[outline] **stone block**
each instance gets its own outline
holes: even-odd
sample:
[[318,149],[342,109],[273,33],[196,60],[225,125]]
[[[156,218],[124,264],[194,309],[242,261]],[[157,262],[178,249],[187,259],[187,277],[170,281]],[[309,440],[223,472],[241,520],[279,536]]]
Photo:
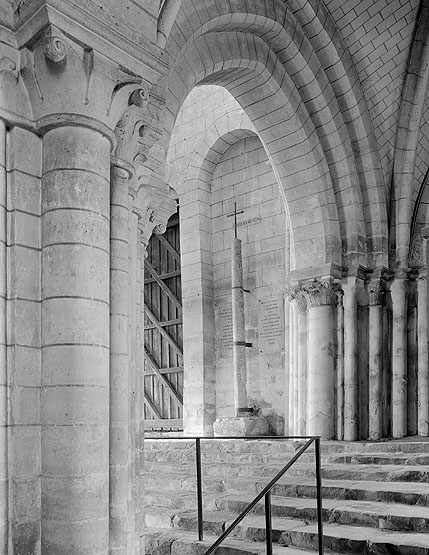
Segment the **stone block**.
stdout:
[[41,147],[42,143],[39,137],[31,132],[16,126],[10,132],[10,142],[13,147],[8,149],[8,154],[7,167],[8,171],[19,170],[32,176],[39,177],[41,174]]
[[[108,252],[85,244],[66,245],[56,244],[43,248],[43,286],[44,298],[55,297],[84,297],[105,303],[109,303],[109,257]],[[79,275],[79,280],[74,278]],[[101,271],[104,267],[105,272]]]
[[263,416],[244,416],[242,417],[229,417],[216,419],[213,425],[214,435],[219,437],[224,436],[229,436],[248,437],[269,435],[269,423]]
[[[43,385],[62,384],[66,385],[71,383],[78,384],[102,384],[106,382],[106,368],[108,367],[109,355],[109,351],[106,349],[95,348],[91,345],[50,345],[43,349],[44,366],[43,371]],[[90,373],[87,368],[91,369]]]
[[41,181],[39,177],[26,174],[18,170],[14,170],[9,175],[8,209],[11,210],[15,209],[24,211],[36,215],[40,215]]

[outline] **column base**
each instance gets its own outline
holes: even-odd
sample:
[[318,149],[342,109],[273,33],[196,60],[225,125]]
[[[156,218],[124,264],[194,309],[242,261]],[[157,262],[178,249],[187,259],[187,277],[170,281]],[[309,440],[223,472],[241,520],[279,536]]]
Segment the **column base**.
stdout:
[[265,436],[269,436],[269,425],[267,420],[262,416],[243,416],[239,417],[231,417],[219,418],[213,423],[214,437],[231,436],[244,437]]

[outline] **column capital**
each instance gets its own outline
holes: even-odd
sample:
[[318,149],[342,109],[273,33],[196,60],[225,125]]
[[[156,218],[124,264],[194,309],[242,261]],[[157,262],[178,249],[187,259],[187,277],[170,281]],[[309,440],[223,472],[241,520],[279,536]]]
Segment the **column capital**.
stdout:
[[286,297],[289,302],[295,302],[299,312],[304,313],[307,309],[307,299],[303,288],[301,284],[296,285],[292,286],[286,291]]
[[[53,24],[49,19],[36,31],[32,28],[34,35],[29,34],[20,51],[20,73],[30,101],[32,115],[36,129],[42,132],[52,124],[66,124],[78,117],[87,118],[82,121],[93,121],[105,126],[112,132],[126,109],[139,104],[139,97],[147,98],[151,83],[130,70],[125,64],[118,63],[114,56],[107,57],[94,48],[93,42],[97,37],[89,35],[82,39],[75,28],[71,33],[65,22]],[[64,117],[62,121],[57,121],[58,114]]]
[[6,78],[10,79],[16,83],[19,76],[19,72],[17,67],[17,63],[8,56],[3,56],[0,60],[0,78]]
[[394,281],[401,280],[408,280],[409,276],[410,269],[407,267],[397,267],[390,275],[391,279],[393,278]]
[[337,306],[338,302],[338,294],[341,289],[338,281],[328,280],[318,281],[320,280],[315,280],[312,282],[303,286],[303,291],[306,298],[308,307],[311,308],[323,306]]
[[358,265],[349,266],[343,270],[343,278],[351,278],[355,277],[356,280],[365,280],[369,271],[368,268],[358,264]]
[[141,241],[146,249],[150,238],[153,233],[160,234],[165,232],[167,223],[170,216],[176,212],[177,208],[177,204],[173,195],[173,191],[165,182],[159,182],[157,187],[150,185],[141,186],[138,192],[137,198],[138,204],[141,210],[141,217],[139,221],[139,227],[141,234]]
[[374,278],[369,280],[367,288],[368,291],[369,303],[370,306],[376,306],[383,305],[384,303],[386,291],[386,283],[383,279],[379,277]]

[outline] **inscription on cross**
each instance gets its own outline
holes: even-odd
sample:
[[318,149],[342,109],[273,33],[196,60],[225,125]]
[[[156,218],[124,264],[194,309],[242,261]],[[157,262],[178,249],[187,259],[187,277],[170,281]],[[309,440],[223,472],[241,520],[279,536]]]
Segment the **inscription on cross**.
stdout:
[[228,219],[230,217],[234,217],[234,224],[235,234],[235,238],[237,238],[237,215],[245,213],[244,212],[244,210],[238,211],[237,210],[237,204],[238,203],[234,202],[234,212],[230,214],[227,215]]

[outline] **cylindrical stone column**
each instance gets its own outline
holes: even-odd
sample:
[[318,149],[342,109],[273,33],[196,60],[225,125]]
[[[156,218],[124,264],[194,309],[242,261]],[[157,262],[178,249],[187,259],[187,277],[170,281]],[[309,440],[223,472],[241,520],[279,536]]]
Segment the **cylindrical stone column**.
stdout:
[[129,525],[128,503],[129,491],[129,453],[128,438],[129,430],[128,401],[129,391],[128,376],[129,372],[128,333],[129,310],[128,287],[129,276],[128,257],[129,244],[128,207],[128,192],[130,172],[125,168],[114,165],[111,171],[111,212],[110,235],[110,439],[109,443],[110,459],[110,484],[109,488],[110,504],[110,537],[109,554],[123,555],[127,554],[127,537]]
[[[417,282],[417,286],[418,320],[417,324],[418,334],[418,425],[418,435],[425,436],[429,436],[429,369],[428,346],[428,306],[427,279],[420,278]],[[426,259],[428,264],[429,257],[427,253]],[[426,242],[426,249],[428,249],[428,242]]]
[[107,555],[109,540],[109,326],[110,142],[100,131],[86,127],[65,124],[46,130],[43,139],[42,203],[42,384],[41,394],[42,454],[41,484],[42,490],[42,509],[41,542],[44,555]]
[[309,336],[308,351],[308,406],[307,435],[319,435],[324,439],[333,439],[335,435],[335,397],[334,393],[335,383],[336,331],[335,325],[336,317],[337,292],[333,285],[327,282],[317,282],[306,288],[306,293],[308,304],[308,332]]
[[297,427],[296,431],[297,435],[306,435],[307,403],[307,318],[307,310],[305,299],[297,299],[297,306],[298,310],[297,319],[297,379],[298,383],[297,400]]
[[407,342],[406,338],[407,324],[406,318],[407,314],[407,302],[406,298],[407,286],[407,280],[398,278],[391,285],[392,308],[393,312],[392,343],[392,435],[395,439],[407,436]]
[[[130,276],[130,324],[129,328],[130,332],[130,362],[128,380],[128,414],[129,420],[128,439],[130,463],[129,470],[129,488],[130,492],[128,508],[130,515],[135,515],[136,505],[136,453],[135,449],[136,443],[136,375],[139,362],[137,358],[138,349],[137,344],[138,326],[140,315],[138,304],[140,300],[140,292],[139,288],[138,275],[140,271],[140,261],[138,255],[140,244],[140,233],[138,225],[141,214],[140,210],[133,204],[130,216],[129,242],[130,262]],[[129,536],[128,549],[130,553],[135,553],[136,527],[135,517],[130,522],[130,532]]]
[[289,435],[294,435],[295,421],[295,417],[294,413],[295,409],[296,374],[296,346],[297,324],[296,305],[296,301],[292,300],[289,305],[289,313],[290,317],[289,321],[290,325],[289,338],[289,389],[288,408],[287,406],[289,426],[288,431]]
[[344,441],[355,441],[357,438],[357,430],[358,412],[357,405],[358,383],[358,349],[357,326],[357,292],[356,281],[354,278],[351,283],[343,284],[344,338]]
[[339,441],[344,439],[344,320],[343,297],[343,291],[338,296],[338,301],[339,305],[337,311],[337,362],[336,385],[336,437]]
[[7,238],[6,229],[7,216],[6,153],[6,129],[4,121],[0,119],[0,555],[6,555],[8,540],[8,459],[7,430],[8,415],[7,404],[8,393],[7,366],[7,323],[6,308],[7,288],[6,273],[7,269],[6,256],[6,242]]
[[377,440],[382,437],[383,415],[382,393],[383,379],[383,300],[384,297],[382,282],[378,279],[371,281],[368,288],[369,296],[369,343],[368,347],[369,353],[369,381],[368,385],[369,393],[369,416],[368,420],[369,424],[369,440]]
[[140,332],[139,336],[140,354],[140,369],[138,383],[138,405],[139,409],[137,417],[138,418],[137,443],[137,476],[138,482],[137,486],[138,498],[138,506],[136,510],[136,515],[137,537],[140,538],[140,543],[136,548],[140,547],[140,552],[144,552],[144,537],[143,533],[144,521],[144,506],[141,502],[144,497],[144,458],[143,454],[144,444],[145,422],[144,415],[144,372],[145,368],[144,353],[144,342],[145,338],[144,330],[145,320],[144,303],[145,299],[144,278],[145,267],[144,262],[147,255],[146,247],[146,243],[144,239],[144,228],[141,224],[140,243]]
[[244,295],[243,288],[243,275],[242,264],[241,243],[240,239],[234,238],[232,243],[231,262],[232,298],[233,343],[234,383],[234,395],[235,415],[239,416],[248,412],[247,381],[246,352],[245,331]]

